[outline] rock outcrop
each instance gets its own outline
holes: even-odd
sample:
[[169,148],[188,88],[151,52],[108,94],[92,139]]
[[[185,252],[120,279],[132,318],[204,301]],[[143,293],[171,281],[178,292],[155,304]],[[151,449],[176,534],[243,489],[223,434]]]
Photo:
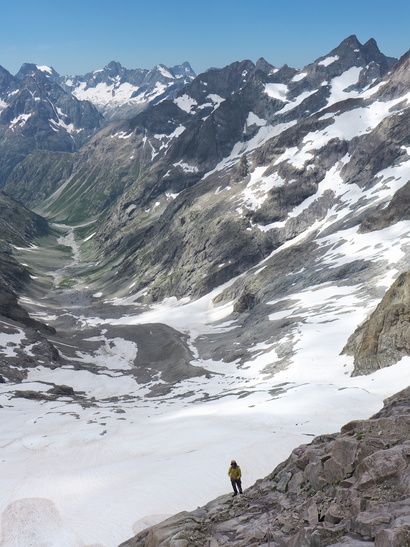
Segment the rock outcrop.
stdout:
[[408,436],[410,425],[410,387],[385,401],[384,408],[370,419],[350,422],[342,428],[340,433],[316,437],[311,444],[300,446],[266,478],[258,481],[239,497],[222,496],[195,511],[181,513],[153,527],[146,529],[133,538],[123,543],[119,547],[216,547],[220,546],[243,547],[316,547],[333,546],[402,547],[410,545],[410,443]]
[[349,339],[342,353],[354,356],[354,362],[355,366],[353,375],[368,374],[395,363],[405,356],[410,355],[410,271],[401,274],[386,293],[384,297],[366,322],[359,326]]
[[[24,333],[25,342],[20,349],[11,342],[12,351],[4,358],[4,351],[0,358],[0,381],[20,381],[26,374],[26,369],[38,365],[38,359],[46,358],[53,367],[59,362],[59,352],[46,337],[56,334],[55,329],[32,317],[18,301],[19,295],[30,282],[31,274],[27,266],[20,263],[13,254],[13,246],[28,247],[41,237],[47,236],[50,232],[49,225],[45,219],[25,208],[22,204],[0,190],[0,319],[1,324],[0,333],[13,334]],[[26,351],[28,347],[32,347],[30,351]],[[1,343],[9,346],[3,341]]]

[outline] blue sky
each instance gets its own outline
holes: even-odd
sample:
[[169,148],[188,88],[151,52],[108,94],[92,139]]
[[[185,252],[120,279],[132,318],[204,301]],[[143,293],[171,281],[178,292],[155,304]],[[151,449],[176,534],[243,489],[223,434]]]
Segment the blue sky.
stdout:
[[275,66],[289,65],[299,69],[330,51],[349,35],[356,34],[362,44],[373,36],[385,55],[399,57],[410,48],[410,0],[345,0],[341,2],[334,0],[210,0],[203,2],[196,0],[161,0],[154,2],[135,0],[72,0],[66,3],[54,0],[13,0],[2,9],[2,31],[0,37],[0,65],[15,74],[24,61],[52,66],[61,74],[81,74],[101,68],[114,59],[127,68],[151,68],[160,62],[170,67],[188,60],[196,72],[201,72],[212,66],[222,67],[236,60],[264,58]]

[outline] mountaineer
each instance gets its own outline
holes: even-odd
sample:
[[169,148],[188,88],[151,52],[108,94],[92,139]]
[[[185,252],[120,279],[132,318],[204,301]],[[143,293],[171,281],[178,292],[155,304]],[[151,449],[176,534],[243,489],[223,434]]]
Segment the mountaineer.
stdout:
[[238,493],[238,489],[240,494],[242,494],[241,474],[241,470],[236,461],[232,460],[228,471],[228,475],[230,478],[234,493],[233,496],[236,496]]

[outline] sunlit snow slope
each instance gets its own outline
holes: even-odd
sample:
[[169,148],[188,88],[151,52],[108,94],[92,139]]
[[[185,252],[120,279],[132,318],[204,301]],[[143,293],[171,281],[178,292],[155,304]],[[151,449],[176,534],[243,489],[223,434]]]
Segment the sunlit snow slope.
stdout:
[[[84,226],[73,229],[62,225],[64,252],[49,243],[29,248],[14,248],[15,257],[31,266],[36,278],[21,300],[32,316],[56,328],[57,334],[48,338],[62,355],[59,364],[50,365],[46,358],[26,367],[27,376],[1,384],[0,464],[1,470],[0,509],[2,516],[0,546],[114,547],[145,527],[179,511],[191,510],[230,490],[227,469],[233,457],[242,467],[244,488],[271,472],[298,444],[310,442],[314,436],[335,431],[350,420],[369,417],[381,407],[383,399],[410,384],[410,357],[367,376],[353,376],[354,358],[341,353],[350,335],[369,316],[398,275],[409,269],[410,221],[405,214],[370,231],[363,229],[362,220],[385,209],[410,180],[410,142],[407,128],[401,133],[396,129],[410,113],[410,90],[406,85],[389,88],[389,74],[374,82],[369,67],[352,66],[312,87],[319,70],[330,70],[340,57],[331,53],[305,69],[287,74],[287,83],[270,81],[258,87],[259,112],[242,108],[244,138],[235,142],[221,160],[215,155],[213,165],[180,155],[164,137],[164,150],[152,139],[165,175],[175,170],[197,177],[209,191],[195,194],[188,185],[175,194],[168,187],[148,205],[129,201],[131,189],[123,199],[129,216],[139,207],[159,225],[167,219],[167,207],[189,195],[192,208],[178,225],[185,226],[195,206],[195,223],[211,230],[202,217],[209,203],[233,217],[244,233],[272,239],[264,256],[231,275],[206,292],[197,278],[198,294],[169,296],[157,302],[145,298],[158,279],[141,287],[144,272],[136,267],[125,281],[119,266],[110,272],[119,279],[117,296],[93,277],[100,264],[84,261],[89,242],[107,232],[107,224],[84,236]],[[36,351],[22,325],[2,318],[1,357],[10,360],[22,346],[28,357]],[[306,183],[311,175],[313,183],[300,200],[283,199],[282,209],[273,215],[274,198]],[[174,104],[190,117],[200,113],[200,102],[182,94]],[[216,120],[228,101],[203,95]],[[121,202],[114,215],[118,232],[111,237],[122,243]],[[136,131],[121,144],[130,154],[141,135]],[[245,154],[248,164],[243,175],[231,175]],[[396,153],[382,156],[374,143],[381,143],[392,150]],[[189,266],[194,281],[194,258],[183,256]],[[174,144],[186,133],[170,131]],[[314,92],[321,96],[314,110],[311,102]],[[255,298],[250,306],[243,306],[244,296]],[[156,353],[155,364],[142,356]],[[126,236],[134,243],[131,223]],[[164,165],[168,152],[174,163]]]

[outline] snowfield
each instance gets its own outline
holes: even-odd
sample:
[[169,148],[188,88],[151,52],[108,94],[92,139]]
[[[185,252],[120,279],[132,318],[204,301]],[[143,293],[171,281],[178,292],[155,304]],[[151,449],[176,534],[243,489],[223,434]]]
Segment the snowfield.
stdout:
[[[214,307],[211,300],[223,287],[197,301],[170,299],[142,313],[134,303],[135,312],[119,319],[81,318],[82,323],[101,327],[101,349],[95,362],[97,373],[69,368],[31,370],[28,380],[19,385],[0,384],[2,412],[0,461],[2,472],[0,504],[3,515],[0,546],[5,547],[36,545],[77,547],[94,546],[114,547],[146,526],[182,510],[191,510],[222,494],[230,492],[227,470],[231,458],[237,459],[243,470],[245,488],[267,474],[299,444],[310,442],[315,435],[337,431],[350,420],[368,417],[380,408],[384,399],[410,383],[410,358],[366,377],[350,377],[353,366],[352,358],[339,355],[354,325],[359,324],[376,304],[358,288],[325,285],[294,295],[292,307],[270,315],[271,322],[287,315],[296,315],[299,319],[292,335],[295,352],[292,365],[273,376],[264,372],[265,367],[278,359],[275,346],[260,343],[253,348],[253,359],[239,369],[235,364],[197,360],[192,363],[215,373],[209,380],[201,377],[180,382],[170,395],[159,399],[146,397],[149,389],[124,374],[138,349],[126,340],[104,338],[104,327],[108,324],[135,324],[161,322],[188,334],[193,349],[197,337],[206,332],[221,332],[235,327],[230,318],[232,303]],[[374,259],[389,258],[391,267],[383,283],[387,288],[409,240],[410,222],[402,222],[377,234],[356,235],[353,230],[343,233],[344,245],[338,239],[325,259],[332,264],[365,256]],[[57,401],[37,401],[10,397],[10,391],[16,389],[45,390],[49,382],[68,385],[96,401],[87,408],[62,397]],[[13,338],[21,335],[13,333],[2,337],[3,355],[12,350]],[[133,306],[132,301],[121,299],[111,304]],[[390,245],[391,241],[400,241],[400,245]]]
[[[409,269],[410,243],[410,220],[403,220],[376,232],[358,233],[358,225],[368,208],[387,204],[393,195],[410,180],[410,147],[404,147],[402,160],[376,174],[372,184],[364,188],[342,182],[341,171],[350,160],[349,154],[331,165],[317,184],[317,191],[289,212],[285,220],[257,227],[265,232],[308,218],[307,211],[330,193],[332,205],[289,239],[253,268],[197,300],[170,298],[150,306],[138,304],[133,289],[137,279],[129,279],[129,296],[114,299],[98,287],[93,293],[93,307],[55,309],[47,305],[53,296],[47,293],[38,303],[28,298],[21,303],[36,307],[33,317],[53,325],[63,318],[85,334],[83,342],[95,348],[88,353],[63,340],[54,344],[70,364],[52,368],[46,365],[29,368],[24,382],[0,383],[0,471],[1,547],[116,547],[139,531],[178,512],[192,510],[231,490],[227,472],[232,457],[242,466],[244,489],[268,474],[300,444],[309,443],[317,435],[336,432],[348,421],[367,418],[382,408],[383,400],[410,384],[410,357],[367,376],[352,377],[353,357],[340,355],[351,333],[368,318],[399,273]],[[313,285],[304,290],[291,286],[286,296],[268,297],[265,318],[273,330],[286,318],[291,326],[281,338],[256,338],[249,343],[247,362],[201,359],[200,340],[243,328],[234,312],[234,302],[215,298],[243,276],[254,279],[267,273],[277,254],[292,246],[310,240],[318,244],[316,272],[367,260],[378,274],[355,285],[346,278],[336,282]],[[353,67],[329,82],[329,95],[325,108],[342,100],[360,97],[367,99],[348,111],[327,112],[318,120],[333,119],[324,130],[310,131],[299,143],[282,149],[272,165],[258,166],[233,188],[221,182],[210,198],[228,200],[239,217],[261,208],[273,188],[289,183],[271,168],[278,166],[308,170],[317,153],[333,139],[349,141],[367,134],[390,116],[399,114],[409,107],[410,93],[390,101],[370,101],[378,86],[361,93],[351,89],[360,80],[361,67]],[[209,374],[182,380],[160,395],[151,391],[154,386],[168,387],[159,372],[150,382],[140,384],[130,372],[141,347],[114,331],[157,323],[164,324],[184,334],[194,357],[190,364],[207,370]],[[244,132],[254,126],[254,132],[233,146],[230,153],[202,178],[226,173],[244,156],[298,123],[296,119],[276,124],[245,110]],[[23,329],[2,320],[0,339],[0,358],[12,358],[24,344],[27,356],[34,350]],[[264,99],[284,103],[277,115],[292,111],[315,92],[310,90],[289,101],[289,87],[283,83],[264,84]],[[65,226],[66,232],[57,242],[72,248],[72,263],[48,273],[56,285],[81,263],[81,253],[72,228]],[[170,134],[160,133],[142,139],[142,146],[149,145],[153,160],[160,150],[167,150],[186,129],[182,124]],[[129,85],[120,88],[101,84],[91,91],[101,104],[130,97],[135,90]],[[224,99],[213,93],[202,107],[186,93],[172,100],[183,111],[194,114],[206,105],[216,109]],[[53,385],[71,386],[77,397],[27,398],[22,391],[46,394]],[[169,167],[183,173],[197,173],[198,165],[181,160]],[[35,247],[19,250],[27,262],[43,250]],[[339,60],[337,56],[328,56],[317,64],[326,67]],[[26,124],[28,113],[11,120],[13,126]],[[89,97],[84,86],[76,90],[79,98]],[[114,133],[111,138],[128,139],[131,133]],[[304,81],[306,71],[293,76],[293,82]],[[178,194],[164,192],[163,201],[175,199]],[[161,205],[158,197],[145,212],[156,209]],[[287,348],[288,362],[283,366],[283,350]],[[357,214],[350,224],[342,223]],[[137,206],[130,202],[128,213]]]

